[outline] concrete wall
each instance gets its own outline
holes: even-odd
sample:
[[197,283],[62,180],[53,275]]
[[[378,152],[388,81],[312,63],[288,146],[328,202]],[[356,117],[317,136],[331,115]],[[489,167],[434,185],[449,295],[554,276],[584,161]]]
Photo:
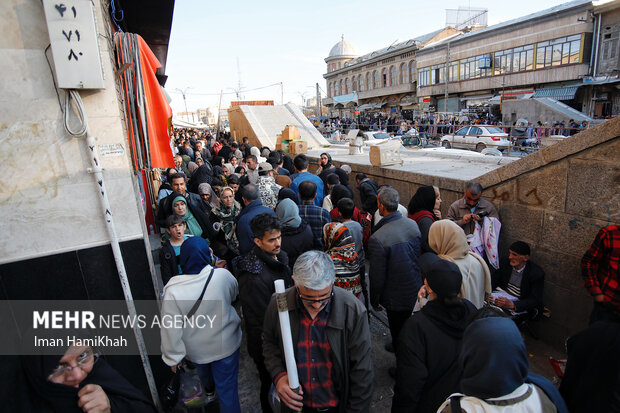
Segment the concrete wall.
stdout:
[[[64,105],[64,91],[55,92],[52,74],[46,60],[45,50],[50,42],[41,2],[37,0],[12,0],[1,4],[0,24],[5,34],[0,41],[0,70],[3,74],[3,92],[0,98],[0,163],[3,167],[3,183],[0,187],[0,210],[3,233],[9,234],[0,240],[1,263],[107,244],[108,237],[99,202],[98,187],[92,175],[86,172],[90,162],[84,140],[73,138],[65,132],[59,99]],[[106,28],[101,1],[96,1],[95,5],[98,36],[106,90],[81,92],[91,132],[99,145],[121,144],[125,152],[122,156],[101,156],[113,214],[121,241],[143,237],[142,214],[138,208],[116,86],[112,60],[113,56],[107,39],[111,35]]]
[[[483,196],[497,206],[501,219],[500,254],[507,255],[507,247],[517,239],[530,243],[533,252],[531,258],[546,271],[544,303],[552,312],[551,317],[535,323],[533,327],[545,341],[561,349],[567,336],[586,326],[593,302],[584,288],[579,266],[580,260],[601,227],[620,223],[620,139],[620,118],[616,118],[572,137],[564,141],[476,178],[485,188]],[[362,171],[379,183],[389,183],[401,193],[401,204],[406,205],[420,185],[438,185],[443,200],[441,211],[445,218],[450,204],[461,197],[466,181],[350,163],[353,170],[349,183],[355,188],[354,175]]]

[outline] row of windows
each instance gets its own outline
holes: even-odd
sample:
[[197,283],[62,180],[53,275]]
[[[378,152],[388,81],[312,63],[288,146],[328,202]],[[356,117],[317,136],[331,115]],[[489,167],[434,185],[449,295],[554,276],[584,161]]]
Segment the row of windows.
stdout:
[[[583,35],[579,34],[538,43],[476,56],[450,63],[448,70],[448,82],[467,80],[508,73],[513,73],[569,64],[580,63]],[[444,83],[446,74],[444,69],[446,64],[442,64],[418,69],[418,85],[423,86]]]
[[392,65],[389,69],[385,68],[380,71],[375,70],[371,72],[368,72],[336,81],[328,83],[328,92],[330,96],[336,96],[345,95],[353,92],[377,89],[382,87],[395,86],[401,84],[415,83],[416,79],[415,60],[407,63],[401,63],[400,66]]

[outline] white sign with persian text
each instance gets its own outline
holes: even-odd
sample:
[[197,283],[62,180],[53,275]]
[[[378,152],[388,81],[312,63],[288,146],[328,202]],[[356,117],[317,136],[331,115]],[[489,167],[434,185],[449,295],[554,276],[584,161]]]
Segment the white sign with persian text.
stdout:
[[43,0],[43,5],[48,28],[58,87],[62,89],[104,89],[104,84],[101,60],[96,29],[93,3],[88,0]]

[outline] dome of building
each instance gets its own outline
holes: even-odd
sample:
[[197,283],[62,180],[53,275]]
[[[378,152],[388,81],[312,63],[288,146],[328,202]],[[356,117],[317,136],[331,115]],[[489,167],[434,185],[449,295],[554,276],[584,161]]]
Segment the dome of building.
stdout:
[[348,41],[344,40],[344,36],[343,35],[341,41],[334,45],[331,50],[327,59],[325,60],[330,60],[338,58],[338,59],[347,58],[354,58],[359,56],[354,46]]

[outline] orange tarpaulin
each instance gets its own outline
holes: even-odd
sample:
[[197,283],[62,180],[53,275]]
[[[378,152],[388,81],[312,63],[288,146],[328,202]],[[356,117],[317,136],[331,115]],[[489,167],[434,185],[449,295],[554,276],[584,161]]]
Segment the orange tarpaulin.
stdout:
[[151,168],[165,168],[174,167],[174,161],[172,151],[170,147],[170,139],[168,133],[168,120],[172,115],[172,110],[165,97],[162,91],[159,83],[155,75],[158,68],[162,66],[142,37],[138,35],[141,69],[146,105],[146,114],[149,139],[149,145]]

